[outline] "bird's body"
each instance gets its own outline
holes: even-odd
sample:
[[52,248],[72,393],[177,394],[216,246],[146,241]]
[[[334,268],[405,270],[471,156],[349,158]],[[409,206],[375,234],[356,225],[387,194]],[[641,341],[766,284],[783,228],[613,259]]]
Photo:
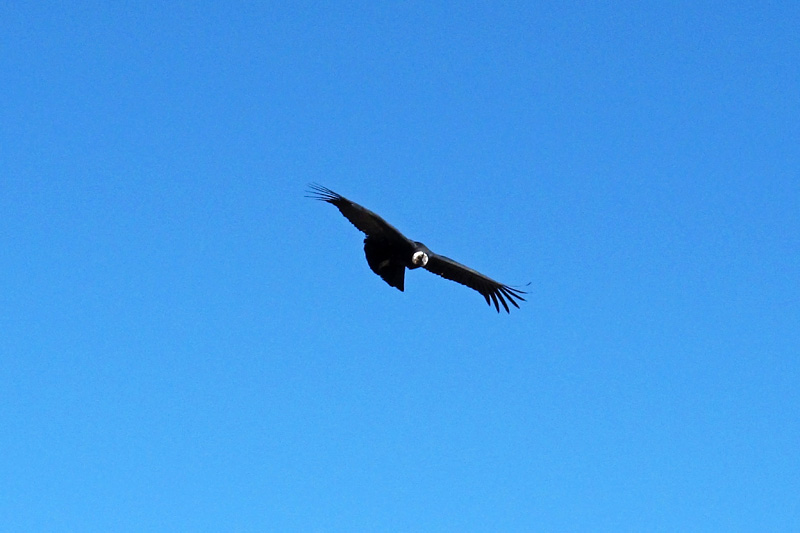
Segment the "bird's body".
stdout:
[[404,281],[405,269],[413,270],[421,267],[438,275],[469,287],[482,294],[489,304],[493,304],[499,313],[501,304],[508,313],[510,310],[506,300],[519,309],[518,300],[524,301],[524,291],[499,283],[484,275],[451,259],[434,253],[423,244],[409,239],[378,215],[363,207],[320,185],[310,184],[310,197],[327,202],[337,207],[340,211],[356,228],[365,233],[364,248],[366,258],[371,270],[391,286],[404,292]]

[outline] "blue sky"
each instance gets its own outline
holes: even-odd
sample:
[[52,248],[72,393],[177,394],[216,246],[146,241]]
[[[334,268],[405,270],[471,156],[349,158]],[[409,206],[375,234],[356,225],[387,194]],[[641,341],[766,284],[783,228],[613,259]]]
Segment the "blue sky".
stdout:
[[[712,531],[797,530],[800,525],[800,7],[794,2],[550,3],[194,3],[10,3],[0,6],[0,274],[0,520],[9,531]],[[379,213],[415,240],[510,285],[531,284],[523,309],[499,315],[474,291],[422,271],[408,272],[402,294],[371,273],[362,254],[362,236],[332,206],[302,198],[307,182],[318,182]]]

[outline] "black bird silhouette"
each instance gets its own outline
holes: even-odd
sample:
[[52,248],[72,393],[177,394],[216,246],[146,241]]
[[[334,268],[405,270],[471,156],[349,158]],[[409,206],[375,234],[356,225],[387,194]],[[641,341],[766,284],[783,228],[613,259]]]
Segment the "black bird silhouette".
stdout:
[[447,257],[433,253],[424,244],[409,239],[377,214],[318,184],[310,184],[307,197],[327,202],[335,206],[354,226],[365,234],[364,247],[366,258],[371,270],[391,286],[404,292],[404,275],[406,267],[411,270],[421,267],[442,277],[459,283],[473,289],[481,294],[489,305],[493,304],[499,313],[501,304],[506,312],[510,312],[507,301],[515,307],[520,308],[516,300],[525,301],[523,296],[526,292],[498,282]]

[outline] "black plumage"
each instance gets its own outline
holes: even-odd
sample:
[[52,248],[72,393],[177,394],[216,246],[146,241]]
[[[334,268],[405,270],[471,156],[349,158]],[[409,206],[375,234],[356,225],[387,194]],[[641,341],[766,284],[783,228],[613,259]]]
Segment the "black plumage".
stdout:
[[510,312],[508,302],[519,309],[518,301],[524,301],[525,291],[500,283],[447,257],[433,253],[424,244],[409,239],[378,215],[371,211],[318,184],[311,184],[308,197],[329,203],[337,207],[340,211],[354,226],[365,234],[364,249],[367,261],[372,271],[379,276],[391,286],[403,291],[405,269],[415,269],[421,267],[442,277],[459,283],[475,290],[481,294],[489,305],[494,305],[499,313],[501,304],[506,312]]

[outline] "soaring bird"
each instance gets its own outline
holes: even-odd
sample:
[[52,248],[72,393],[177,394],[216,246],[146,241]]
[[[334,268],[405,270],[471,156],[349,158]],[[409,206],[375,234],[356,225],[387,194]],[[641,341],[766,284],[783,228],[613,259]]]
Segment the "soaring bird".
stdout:
[[321,185],[310,183],[307,197],[323,201],[334,205],[359,230],[365,234],[364,247],[366,258],[371,270],[391,286],[404,292],[404,276],[406,267],[411,270],[421,267],[442,277],[459,283],[479,292],[490,306],[493,304],[499,313],[501,304],[507,313],[510,312],[508,303],[519,309],[518,301],[525,301],[523,296],[526,292],[498,282],[474,270],[447,257],[434,253],[423,244],[409,239],[377,214]]

